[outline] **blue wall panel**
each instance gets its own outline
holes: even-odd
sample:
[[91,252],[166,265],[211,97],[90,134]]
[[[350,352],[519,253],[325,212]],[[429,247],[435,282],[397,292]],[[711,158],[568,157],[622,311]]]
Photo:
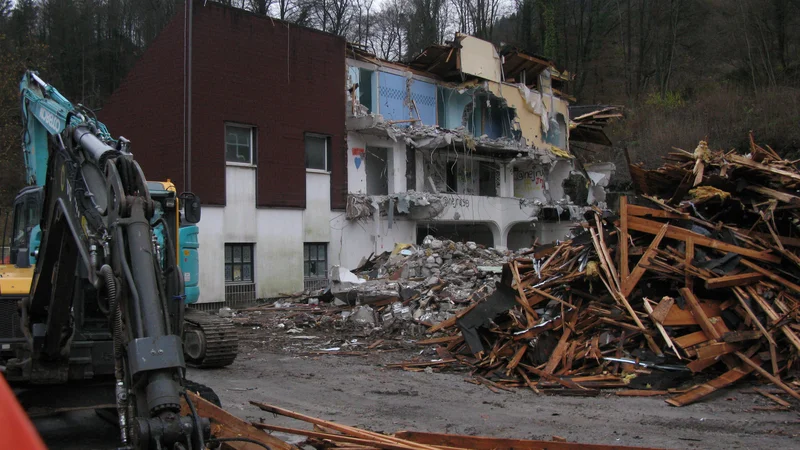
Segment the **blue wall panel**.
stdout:
[[411,118],[409,108],[405,103],[406,95],[406,78],[399,76],[383,72],[379,72],[379,90],[380,114],[387,120],[406,120]]
[[[415,102],[423,124],[431,126],[436,125],[436,85],[418,80],[413,80],[411,87],[411,99]],[[412,117],[416,119],[416,114]]]

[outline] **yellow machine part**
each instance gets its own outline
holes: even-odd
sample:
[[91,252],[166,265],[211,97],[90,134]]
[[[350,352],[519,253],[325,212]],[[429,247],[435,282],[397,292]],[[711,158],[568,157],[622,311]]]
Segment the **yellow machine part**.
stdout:
[[24,296],[29,294],[30,289],[34,272],[34,267],[24,268],[19,268],[10,263],[6,265],[0,265],[0,295]]

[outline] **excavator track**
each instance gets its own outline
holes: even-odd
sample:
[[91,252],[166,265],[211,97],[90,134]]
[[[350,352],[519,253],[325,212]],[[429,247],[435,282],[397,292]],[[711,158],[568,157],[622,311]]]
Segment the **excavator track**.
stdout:
[[189,307],[185,309],[183,338],[186,363],[194,367],[205,368],[223,367],[231,364],[236,359],[238,348],[238,337],[236,329],[231,321]]

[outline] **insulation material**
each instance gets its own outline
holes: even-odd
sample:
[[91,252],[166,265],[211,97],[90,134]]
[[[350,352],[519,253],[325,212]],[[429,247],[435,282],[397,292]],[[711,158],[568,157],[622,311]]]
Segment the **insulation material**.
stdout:
[[501,59],[493,44],[471,36],[459,35],[461,45],[461,49],[459,53],[461,68],[463,73],[475,76],[498,83],[502,81],[501,74]]

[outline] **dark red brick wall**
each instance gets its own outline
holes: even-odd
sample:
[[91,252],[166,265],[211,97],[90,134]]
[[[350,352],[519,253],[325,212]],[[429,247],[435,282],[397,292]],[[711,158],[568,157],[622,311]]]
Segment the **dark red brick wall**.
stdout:
[[113,137],[124,136],[132,142],[131,150],[148,180],[161,180],[172,179],[179,191],[184,189],[183,146],[183,19],[180,11],[148,48],[98,114],[100,120],[106,124]]
[[[193,46],[192,187],[205,204],[225,204],[225,171],[224,122],[235,122],[256,126],[257,206],[304,208],[306,197],[304,132],[330,135],[332,144],[331,208],[344,209],[346,202],[346,151],[344,115],[345,97],[345,41],[341,38],[239,10],[209,3],[204,7],[197,1],[194,11]],[[164,178],[170,167],[176,167],[171,179],[182,182],[182,112],[183,16],[180,12],[147,51],[101,114],[113,133],[129,133],[137,156],[149,179]],[[157,86],[166,85],[175,89],[169,93]],[[167,133],[175,135],[162,142]]]

